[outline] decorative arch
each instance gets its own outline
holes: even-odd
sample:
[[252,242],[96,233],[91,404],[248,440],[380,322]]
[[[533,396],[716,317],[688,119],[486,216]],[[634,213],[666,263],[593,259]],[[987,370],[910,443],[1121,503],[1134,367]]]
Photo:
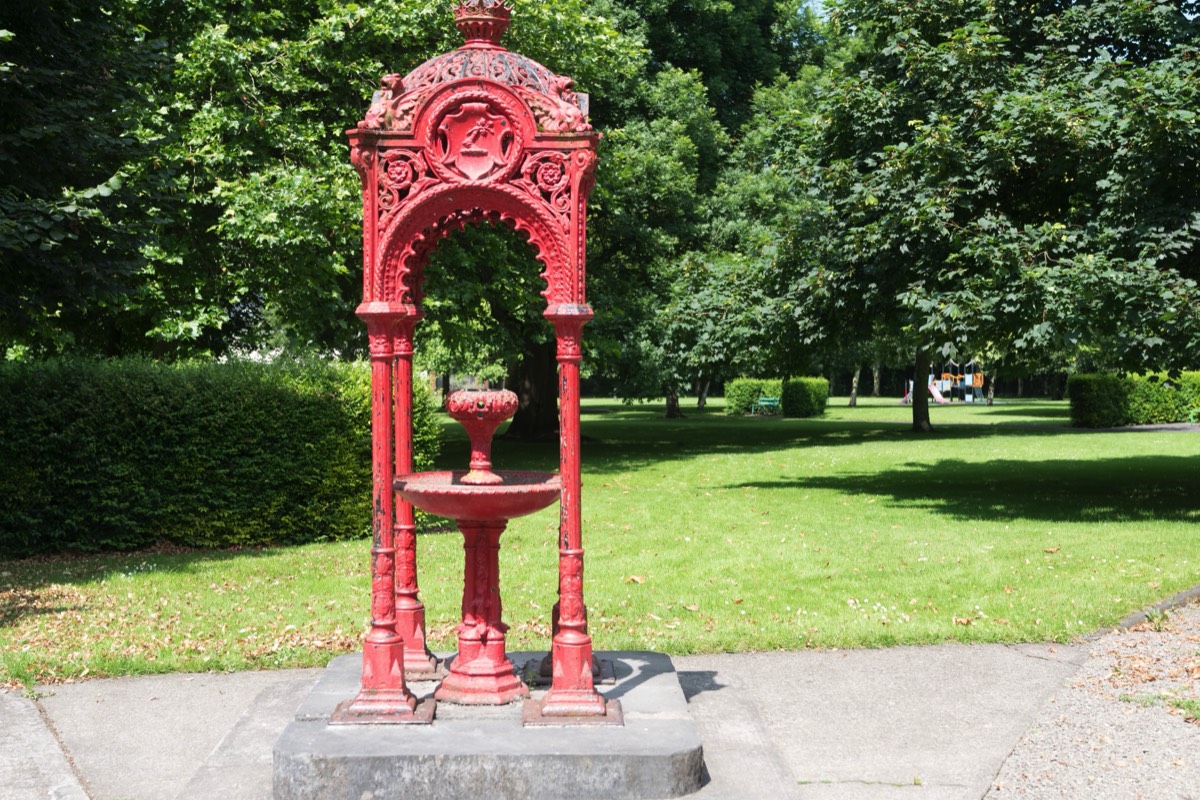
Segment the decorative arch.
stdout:
[[575,91],[573,81],[499,45],[512,11],[506,0],[454,0],[453,12],[466,42],[457,50],[432,58],[405,76],[385,74],[363,120],[350,130],[351,161],[361,177],[363,208],[363,301],[356,313],[367,325],[372,375],[373,528],[371,626],[365,638],[362,689],[343,714],[350,721],[412,721],[415,707],[403,676],[435,676],[438,665],[425,643],[424,607],[418,595],[413,507],[393,492],[394,475],[412,472],[413,332],[421,319],[423,271],[435,246],[452,231],[482,220],[509,224],[530,243],[543,268],[545,317],[554,326],[559,374],[560,451],[559,600],[553,612],[552,683],[540,711],[550,717],[605,717],[608,707],[593,685],[593,657],[584,602],[579,427],[579,375],[582,327],[593,315],[585,294],[587,197],[593,187],[598,135],[587,120],[588,96]]
[[403,214],[395,215],[380,237],[380,260],[377,285],[372,288],[374,297],[419,307],[423,298],[422,286],[425,266],[437,243],[454,231],[473,223],[488,222],[503,223],[512,228],[530,244],[536,259],[544,266],[540,276],[547,286],[541,295],[550,303],[583,302],[583,296],[576,296],[576,288],[565,279],[573,270],[561,268],[571,262],[570,243],[557,217],[542,204],[536,202],[510,185],[501,184],[487,187],[476,187],[471,195],[474,205],[465,207],[455,186],[442,186],[427,193]]

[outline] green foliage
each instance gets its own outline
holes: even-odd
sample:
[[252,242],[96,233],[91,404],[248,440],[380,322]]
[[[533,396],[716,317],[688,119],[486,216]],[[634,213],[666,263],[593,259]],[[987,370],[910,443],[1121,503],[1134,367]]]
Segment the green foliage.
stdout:
[[1072,425],[1078,427],[1106,428],[1123,426],[1130,424],[1128,397],[1129,385],[1121,376],[1111,374],[1081,373],[1072,375],[1068,379],[1067,390],[1070,400]]
[[1128,398],[1129,414],[1133,424],[1152,424],[1171,423],[1187,421],[1191,410],[1200,407],[1200,373],[1185,373],[1177,380],[1171,380],[1165,375],[1133,375],[1125,377],[1129,384]]
[[[587,339],[596,367],[620,383],[624,396],[658,396],[698,377],[691,357],[680,359],[680,352],[688,354],[687,339],[695,335],[681,318],[688,314],[689,266],[680,264],[687,253],[701,247],[701,207],[703,194],[711,189],[716,174],[715,163],[722,159],[729,140],[707,101],[704,87],[696,74],[666,68],[644,90],[653,100],[644,116],[630,118],[622,127],[608,130],[601,143],[596,185],[589,208],[589,297],[597,316],[588,328]],[[709,307],[723,300],[711,296],[699,302]],[[682,332],[673,326],[682,321]]]
[[155,43],[140,35],[130,19],[132,0],[100,4],[84,0],[8,0],[0,6],[0,187],[0,357],[14,344],[67,348],[84,339],[101,352],[108,350],[115,332],[108,315],[138,294],[139,232],[137,191],[128,182],[127,164],[147,156],[135,134],[137,109],[147,101],[140,85],[162,67],[162,55]]
[[1200,102],[1200,26],[1191,4],[1101,2],[1064,4],[975,1],[916,5],[905,0],[845,0],[832,7],[835,21],[862,32],[868,43],[820,95],[819,116],[797,167],[801,192],[814,201],[795,224],[781,260],[791,275],[798,339],[814,344],[843,342],[876,324],[905,333],[910,349],[947,354],[990,350],[1035,354],[1082,343],[1104,347],[1118,369],[1188,368],[1200,357],[1200,295],[1197,288],[1200,245],[1200,128],[1194,123]]
[[[364,535],[370,528],[370,379],[367,365],[223,363],[188,363],[170,367],[143,360],[61,361],[0,364],[0,551],[11,557],[62,550],[134,549],[162,540],[185,545],[223,547],[340,539]],[[418,391],[414,416],[415,450],[419,466],[428,466],[438,448],[438,428],[427,391]]]
[[[354,355],[366,341],[352,312],[361,291],[361,188],[349,162],[344,131],[361,117],[382,74],[407,71],[461,43],[448,4],[393,0],[368,3],[199,0],[182,5],[121,0],[110,4],[13,0],[0,10],[0,28],[15,34],[0,44],[0,62],[13,65],[0,75],[0,209],[0,349],[18,345],[36,354],[63,351],[181,357],[279,346]],[[605,127],[633,96],[647,61],[640,39],[620,32],[585,0],[524,0],[505,42],[594,93],[597,124]],[[523,259],[490,264],[492,286],[531,263],[526,246]],[[463,308],[459,331],[484,307],[476,302]]]
[[810,417],[824,415],[829,393],[829,383],[827,379],[818,377],[806,377],[786,380],[782,385],[781,404],[782,414],[791,417]]
[[1188,421],[1190,411],[1200,408],[1200,373],[1192,372],[1171,378],[1164,374],[1118,376],[1112,374],[1084,373],[1073,375],[1068,379],[1072,424],[1078,427],[1112,427],[1183,422]]
[[615,5],[631,12],[623,21],[644,36],[656,65],[697,71],[702,77],[712,100],[727,125],[736,125],[743,121],[755,86],[772,82],[782,68],[810,62],[822,46],[814,14],[795,0],[697,0],[614,0]]
[[775,379],[738,378],[728,382],[725,387],[726,413],[732,415],[743,415],[751,413],[756,402],[763,397],[771,397],[780,398],[783,388],[783,381]]

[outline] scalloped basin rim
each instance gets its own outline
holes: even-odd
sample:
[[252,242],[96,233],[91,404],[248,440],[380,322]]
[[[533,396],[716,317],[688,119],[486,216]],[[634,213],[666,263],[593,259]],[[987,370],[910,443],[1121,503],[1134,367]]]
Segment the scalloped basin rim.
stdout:
[[394,481],[395,490],[414,506],[434,515],[459,520],[488,520],[509,519],[533,513],[552,504],[561,494],[561,477],[553,473],[525,471],[496,471],[504,483],[484,485],[462,484],[461,479],[467,470],[411,473],[400,475]]

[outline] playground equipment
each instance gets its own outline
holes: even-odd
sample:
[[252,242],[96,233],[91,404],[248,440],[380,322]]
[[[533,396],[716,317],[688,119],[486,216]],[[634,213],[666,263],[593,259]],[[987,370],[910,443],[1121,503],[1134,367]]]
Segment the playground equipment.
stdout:
[[[943,366],[943,370],[940,376],[932,372],[927,377],[927,388],[934,401],[939,404],[947,404],[958,398],[969,403],[981,400],[983,396],[983,389],[985,377],[976,359],[973,358],[961,367],[956,361],[948,360]],[[907,381],[901,404],[911,404],[914,381]]]

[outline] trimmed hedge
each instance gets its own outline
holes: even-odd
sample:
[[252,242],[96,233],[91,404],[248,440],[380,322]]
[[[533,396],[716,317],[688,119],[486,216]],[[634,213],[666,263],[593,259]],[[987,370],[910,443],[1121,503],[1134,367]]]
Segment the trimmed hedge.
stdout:
[[756,402],[763,397],[780,397],[780,409],[783,416],[798,417],[818,416],[824,413],[828,396],[828,380],[823,378],[803,378],[784,381],[776,379],[738,378],[727,383],[725,388],[726,414],[743,415],[751,413]]
[[743,415],[751,413],[755,403],[762,397],[782,397],[782,381],[776,379],[738,378],[727,383],[725,387],[726,413],[732,415]]
[[1200,373],[1192,372],[1173,380],[1162,374],[1143,375],[1081,374],[1072,375],[1068,380],[1072,425],[1077,427],[1104,428],[1134,425],[1184,422],[1188,420],[1190,410],[1200,408]]
[[825,378],[807,377],[785,381],[783,386],[781,398],[782,414],[791,417],[807,417],[820,416],[825,413],[829,391],[829,381]]
[[[143,360],[0,363],[0,558],[73,549],[89,551],[134,549],[162,541],[204,547],[250,546],[341,539],[366,535],[370,528],[370,374],[366,364],[191,363],[169,366]],[[419,467],[428,467],[438,448],[438,430],[428,392],[419,386],[414,412],[415,453]]]

